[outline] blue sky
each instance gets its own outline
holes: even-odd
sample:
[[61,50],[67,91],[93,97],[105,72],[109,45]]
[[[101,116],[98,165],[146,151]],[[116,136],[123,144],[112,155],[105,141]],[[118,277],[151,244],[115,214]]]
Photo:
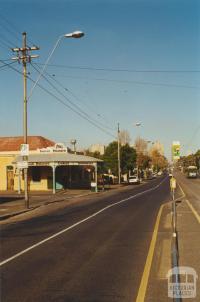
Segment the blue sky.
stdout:
[[[34,68],[41,68],[42,65],[34,65],[39,63],[43,64],[60,35],[79,29],[85,32],[85,37],[81,39],[62,39],[51,59],[47,71],[57,82],[51,81],[70,101],[81,107],[84,112],[97,121],[97,125],[115,136],[118,121],[122,129],[128,130],[133,141],[139,135],[148,140],[158,140],[165,145],[165,154],[169,157],[172,140],[179,140],[183,146],[182,152],[195,151],[200,148],[200,30],[200,1],[188,0],[103,0],[43,1],[1,0],[0,17],[0,60],[10,59],[13,55],[8,47],[21,47],[21,33],[26,30],[29,45],[37,44],[41,49],[36,53],[41,57],[33,61],[34,67],[28,66],[31,78],[36,79],[37,74]],[[113,138],[64,106],[37,86],[28,104],[28,123],[30,135],[41,135],[57,141],[67,142],[72,138],[76,138],[80,147],[86,147],[93,143],[109,143]],[[0,69],[1,96],[0,101],[1,108],[0,131],[1,136],[22,135],[23,84],[21,75],[7,67]],[[39,83],[68,104],[66,99],[50,86],[42,79]],[[11,65],[21,71],[23,66],[17,64]],[[143,123],[140,128],[134,127],[134,123],[139,122]],[[29,92],[32,83],[28,85]]]

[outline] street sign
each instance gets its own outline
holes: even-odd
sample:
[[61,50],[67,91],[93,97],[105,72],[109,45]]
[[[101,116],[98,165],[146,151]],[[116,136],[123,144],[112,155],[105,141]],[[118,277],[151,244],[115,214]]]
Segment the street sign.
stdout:
[[176,180],[173,176],[170,180],[170,184],[171,190],[175,190],[176,188]]
[[17,168],[20,169],[27,169],[28,167],[28,162],[26,161],[19,161],[21,162],[17,162]]
[[20,149],[20,155],[23,156],[28,156],[29,154],[29,144],[21,144]]

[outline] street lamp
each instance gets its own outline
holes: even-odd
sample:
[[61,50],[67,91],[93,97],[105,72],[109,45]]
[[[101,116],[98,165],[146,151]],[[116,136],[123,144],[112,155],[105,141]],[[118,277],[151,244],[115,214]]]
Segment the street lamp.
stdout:
[[72,38],[70,37],[75,38],[80,38],[84,36],[84,33],[81,31],[74,31],[74,32],[66,34],[64,34],[64,37],[68,38]]
[[30,92],[30,94],[28,98],[29,99],[31,98],[33,91],[40,79],[46,69],[47,66],[55,50],[59,44],[62,38],[80,38],[84,36],[85,34],[81,31],[74,31],[74,32],[61,35],[57,40],[44,65],[35,82]]

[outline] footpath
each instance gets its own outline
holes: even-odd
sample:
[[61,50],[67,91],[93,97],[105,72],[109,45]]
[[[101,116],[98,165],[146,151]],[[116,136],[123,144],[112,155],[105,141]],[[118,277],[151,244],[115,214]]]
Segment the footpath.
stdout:
[[[174,243],[172,223],[172,202],[166,203],[163,209],[159,226],[155,249],[146,294],[143,302],[148,302],[163,301],[161,302],[174,301],[179,302],[183,301],[200,302],[200,213],[197,212],[193,206],[193,199],[182,191],[182,190],[178,184],[175,195],[176,205],[176,228],[177,240],[176,240],[178,252],[174,254]],[[171,269],[177,265],[178,267],[178,275],[173,274],[169,275]],[[172,284],[174,291],[177,295],[176,297],[170,297],[170,293],[173,296],[173,291],[168,292],[170,288],[170,283]]]
[[[182,187],[177,187],[178,194],[182,196],[181,202],[177,203],[177,223],[178,259],[178,263],[179,267],[185,267],[185,274],[179,270],[180,276],[180,282],[182,283],[182,287],[183,291],[181,296],[183,301],[184,300],[190,299],[191,302],[196,301],[194,302],[200,301],[200,213],[195,209],[194,205],[194,201],[192,197],[187,195],[185,191],[183,193]],[[199,206],[200,204],[200,196],[199,198]]]

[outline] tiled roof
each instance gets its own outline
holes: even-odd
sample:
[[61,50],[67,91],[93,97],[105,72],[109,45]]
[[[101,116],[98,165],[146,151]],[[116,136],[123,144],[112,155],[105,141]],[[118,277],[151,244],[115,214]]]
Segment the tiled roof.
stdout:
[[[19,151],[20,149],[20,145],[23,144],[24,139],[23,138],[22,136],[17,136],[19,137],[0,137],[0,152],[7,151]],[[54,144],[56,143],[52,141],[41,136],[28,136],[29,151],[30,150],[36,150],[39,148],[44,148],[48,147],[56,145]]]

